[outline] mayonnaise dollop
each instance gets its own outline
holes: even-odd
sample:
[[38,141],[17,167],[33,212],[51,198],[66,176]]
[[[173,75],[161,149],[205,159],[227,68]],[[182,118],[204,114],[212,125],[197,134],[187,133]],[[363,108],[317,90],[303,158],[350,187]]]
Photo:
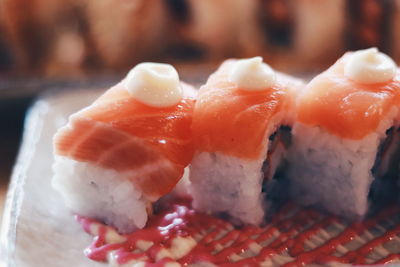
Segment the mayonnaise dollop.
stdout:
[[390,57],[383,53],[379,52],[377,48],[368,48],[370,49],[361,50],[357,51],[350,55],[350,56],[344,67],[344,74],[349,78],[355,81],[362,83],[377,83],[386,82],[392,80],[395,76],[397,67],[394,61]]
[[264,90],[269,88],[275,84],[276,79],[274,70],[268,65],[264,63],[262,57],[252,57],[254,58],[244,59],[238,60],[234,65],[229,75],[228,80],[236,84],[240,89],[252,91],[255,90]]
[[150,106],[157,107],[168,107],[173,106],[180,102],[183,94],[179,79],[178,73],[172,65],[159,63],[151,63],[147,62],[145,63],[141,63],[135,66],[128,74],[125,80],[125,87],[130,94],[139,101]]

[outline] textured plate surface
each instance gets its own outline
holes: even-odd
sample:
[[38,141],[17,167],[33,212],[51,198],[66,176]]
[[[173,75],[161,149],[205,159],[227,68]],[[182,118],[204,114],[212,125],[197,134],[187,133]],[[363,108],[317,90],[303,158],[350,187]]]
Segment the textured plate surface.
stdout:
[[1,231],[1,258],[6,266],[91,266],[102,266],[102,264],[90,261],[83,255],[83,250],[92,239],[85,234],[65,207],[60,196],[52,189],[50,181],[52,176],[51,165],[53,160],[51,143],[52,137],[56,129],[65,123],[68,115],[91,102],[101,92],[97,90],[74,90],[61,92],[41,98],[32,106],[26,120],[23,142],[17,162],[15,166],[4,213],[3,225]]
[[1,258],[5,266],[17,266],[21,267],[30,266],[106,266],[106,265],[92,261],[84,256],[83,251],[93,240],[91,236],[85,233],[64,205],[61,198],[51,187],[51,163],[53,162],[51,142],[55,130],[66,123],[68,115],[85,106],[98,96],[104,90],[73,90],[71,91],[63,91],[42,97],[32,106],[26,121],[24,138],[20,153],[14,171],[6,205],[1,233]]

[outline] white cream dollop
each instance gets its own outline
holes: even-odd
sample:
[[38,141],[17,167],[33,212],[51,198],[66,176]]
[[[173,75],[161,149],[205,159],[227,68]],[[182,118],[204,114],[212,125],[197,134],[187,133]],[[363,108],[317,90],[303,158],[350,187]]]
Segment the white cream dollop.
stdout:
[[234,65],[229,75],[228,80],[234,83],[241,89],[252,91],[255,90],[264,90],[274,85],[276,78],[274,70],[270,66],[263,62],[262,57],[252,57],[254,58],[244,59],[238,60]]
[[150,106],[157,107],[168,107],[173,106],[180,102],[183,94],[179,79],[178,73],[172,65],[166,64],[145,62],[137,65],[129,72],[125,80],[125,86],[131,95],[139,101]]
[[397,67],[394,61],[390,57],[383,53],[379,52],[377,48],[368,48],[370,49],[361,50],[357,51],[350,55],[350,56],[344,67],[344,74],[349,78],[355,81],[362,83],[377,83],[386,82],[392,80],[395,76]]

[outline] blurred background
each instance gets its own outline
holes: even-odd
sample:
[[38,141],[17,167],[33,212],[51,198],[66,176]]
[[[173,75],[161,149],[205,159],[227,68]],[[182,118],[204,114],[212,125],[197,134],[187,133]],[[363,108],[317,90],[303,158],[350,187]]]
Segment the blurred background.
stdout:
[[208,74],[226,57],[248,57],[260,55],[276,69],[298,75],[308,75],[322,70],[331,64],[346,51],[376,46],[399,62],[400,58],[400,0],[0,0],[0,189],[0,203],[4,194],[20,141],[23,120],[26,109],[37,94],[55,87],[62,88],[105,86],[121,78],[135,64],[142,61],[168,62],[176,65],[182,77],[202,83]]

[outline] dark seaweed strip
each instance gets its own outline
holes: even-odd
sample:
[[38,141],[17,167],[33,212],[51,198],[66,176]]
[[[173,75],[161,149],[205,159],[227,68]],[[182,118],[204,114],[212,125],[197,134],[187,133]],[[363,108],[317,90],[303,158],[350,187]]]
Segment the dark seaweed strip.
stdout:
[[268,217],[276,211],[287,199],[288,194],[287,190],[289,187],[289,180],[286,175],[288,163],[285,158],[281,159],[281,160],[274,174],[271,174],[270,165],[270,158],[279,143],[282,143],[286,150],[290,146],[291,142],[291,128],[287,126],[281,126],[277,131],[270,135],[269,140],[270,140],[269,147],[267,154],[267,157],[263,163],[262,169],[264,176],[262,186],[262,191],[265,195],[266,207],[268,210]]
[[[399,188],[397,184],[399,179],[400,153],[400,130],[392,127],[386,131],[386,137],[379,146],[378,151],[374,165],[371,171],[374,177],[374,180],[371,185],[369,194],[368,196],[370,204],[370,214],[375,212],[384,206],[396,201]],[[388,157],[389,165],[388,163],[387,169],[382,169],[386,166],[382,166],[384,157]]]

